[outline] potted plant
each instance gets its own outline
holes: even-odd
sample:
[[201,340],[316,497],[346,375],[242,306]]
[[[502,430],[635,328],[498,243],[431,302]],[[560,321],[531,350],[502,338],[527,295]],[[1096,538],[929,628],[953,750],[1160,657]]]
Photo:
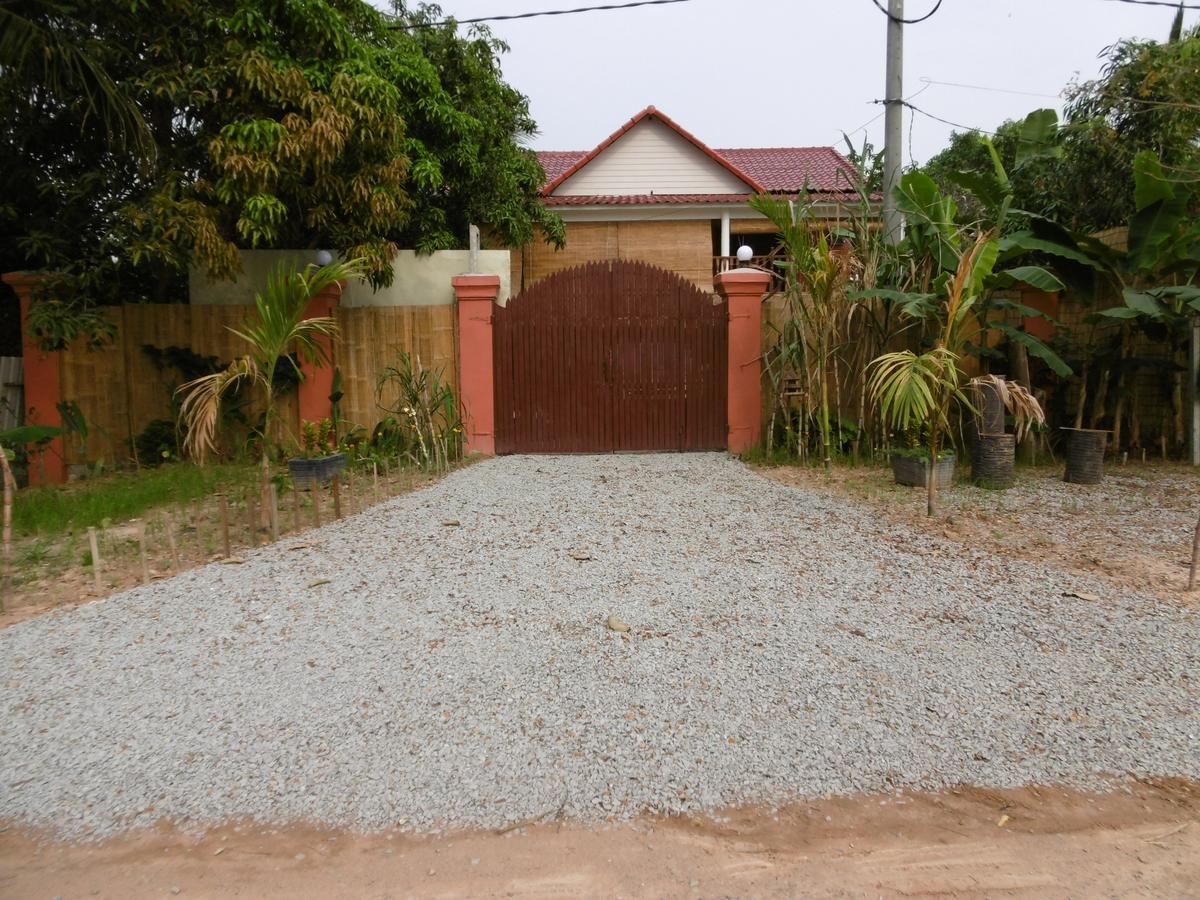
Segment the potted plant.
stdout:
[[314,484],[325,484],[346,466],[346,455],[336,449],[332,419],[326,418],[318,422],[306,421],[302,423],[298,456],[286,460],[295,486],[299,490],[311,490]]
[[[969,383],[974,393],[975,404],[978,411],[972,456],[972,477],[976,484],[987,487],[1004,488],[1011,485],[1014,475],[1016,446],[1035,425],[1045,426],[1045,414],[1038,400],[1019,383],[1009,381],[1003,376],[988,374],[971,379]],[[1005,413],[1013,417],[1015,434],[1005,433]]]
[[[888,448],[888,454],[896,485],[927,487],[930,468],[930,452],[927,446],[911,446]],[[934,467],[937,488],[949,487],[953,482],[957,454],[952,450],[944,449],[938,452],[937,461]]]
[[330,317],[305,318],[309,300],[328,287],[362,275],[364,264],[362,259],[299,270],[280,264],[268,277],[265,289],[255,295],[254,315],[240,328],[228,329],[246,343],[249,351],[221,371],[200,377],[181,385],[176,392],[181,398],[179,416],[185,427],[184,450],[199,463],[216,449],[222,400],[242,383],[258,388],[265,414],[256,430],[261,448],[261,509],[267,509],[270,474],[268,427],[279,417],[276,407],[276,372],[281,363],[291,366],[301,378],[297,356],[314,364],[327,364],[331,358],[323,340],[337,335],[337,323]]

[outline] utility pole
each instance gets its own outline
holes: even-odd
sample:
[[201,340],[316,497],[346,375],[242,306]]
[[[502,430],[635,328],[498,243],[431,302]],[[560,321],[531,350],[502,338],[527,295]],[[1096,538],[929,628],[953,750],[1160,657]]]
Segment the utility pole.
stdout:
[[903,30],[904,0],[888,0],[888,14],[885,89],[885,133],[883,191],[883,222],[885,237],[892,244],[898,244],[902,236],[902,220],[892,198],[892,193],[899,180],[902,166]]

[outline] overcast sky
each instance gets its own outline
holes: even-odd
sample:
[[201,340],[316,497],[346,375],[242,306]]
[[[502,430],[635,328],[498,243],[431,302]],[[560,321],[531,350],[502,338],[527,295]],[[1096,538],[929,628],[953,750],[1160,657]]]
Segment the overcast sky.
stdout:
[[[646,105],[654,104],[711,146],[788,146],[841,144],[841,131],[882,146],[882,107],[871,103],[883,93],[886,17],[868,0],[690,0],[678,4],[493,23],[492,30],[512,48],[501,60],[507,81],[528,96],[541,133],[531,142],[536,149],[589,150]],[[905,95],[922,110],[961,125],[988,128],[1042,106],[1059,107],[1058,94],[1071,79],[1098,75],[1102,48],[1126,37],[1166,38],[1174,12],[1169,9],[1100,0],[947,0],[929,21],[905,27]],[[618,0],[442,0],[443,11],[459,19],[610,3]],[[923,161],[945,146],[952,128],[924,116],[905,112],[905,157]],[[928,12],[935,0],[907,0],[905,14],[911,18]],[[927,84],[921,79],[977,86],[972,88]],[[1200,13],[1192,11],[1186,24],[1194,25]]]

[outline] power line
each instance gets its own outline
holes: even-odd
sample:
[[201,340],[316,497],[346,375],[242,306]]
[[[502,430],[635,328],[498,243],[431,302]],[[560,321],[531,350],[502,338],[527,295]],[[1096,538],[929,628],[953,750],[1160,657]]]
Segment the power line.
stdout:
[[939,81],[922,76],[919,80],[923,83],[929,85],[946,86],[983,91],[1027,96],[1050,99],[1062,99],[1060,95],[1051,95],[1042,93],[1008,89],[957,82]]
[[1165,7],[1176,9],[1180,8],[1194,10],[1200,9],[1200,5],[1196,5],[1177,2],[1174,0],[1109,0],[1109,2],[1121,2],[1133,5],[1139,5]]
[[882,12],[892,21],[899,24],[915,24],[920,23],[932,17],[939,9],[942,4],[943,0],[937,0],[933,8],[926,14],[917,18],[911,19],[894,16],[889,9],[882,5],[879,0],[872,0],[875,6]]
[[452,23],[463,25],[497,21],[505,21],[525,19],[547,16],[557,16],[599,11],[620,10],[638,7],[662,5],[690,2],[690,0],[632,0],[629,2],[564,9],[538,11],[523,13],[480,17],[468,19],[445,19],[437,22],[397,23],[393,27],[408,30],[416,28],[427,28],[438,27]]

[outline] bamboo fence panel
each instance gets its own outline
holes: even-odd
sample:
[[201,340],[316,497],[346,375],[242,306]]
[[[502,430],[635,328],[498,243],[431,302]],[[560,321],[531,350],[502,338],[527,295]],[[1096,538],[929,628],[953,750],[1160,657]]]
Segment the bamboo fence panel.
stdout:
[[342,372],[344,398],[341,402],[341,415],[343,419],[370,429],[387,414],[377,406],[376,387],[380,373],[397,362],[401,352],[407,351],[426,368],[437,371],[458,390],[456,324],[456,307],[449,305],[430,306],[370,307],[339,308],[336,312],[340,333],[337,348],[338,364]]
[[[61,398],[78,404],[90,432],[84,446],[71,439],[66,448],[69,464],[124,462],[132,458],[131,442],[151,421],[173,417],[172,393],[183,377],[172,366],[159,370],[142,347],[182,347],[225,364],[248,351],[245,343],[228,329],[243,324],[252,308],[241,305],[146,304],[105,309],[105,314],[118,330],[113,342],[93,351],[80,340],[59,355]],[[342,408],[342,417],[370,428],[382,417],[375,403],[375,383],[383,368],[396,362],[400,350],[407,350],[429,367],[440,368],[457,388],[455,306],[429,306],[339,309],[336,314],[344,331],[335,346],[336,363],[342,370],[346,395]],[[298,397],[294,390],[280,399],[275,439],[288,443],[298,432]],[[246,414],[253,419],[261,410],[251,407]]]

